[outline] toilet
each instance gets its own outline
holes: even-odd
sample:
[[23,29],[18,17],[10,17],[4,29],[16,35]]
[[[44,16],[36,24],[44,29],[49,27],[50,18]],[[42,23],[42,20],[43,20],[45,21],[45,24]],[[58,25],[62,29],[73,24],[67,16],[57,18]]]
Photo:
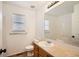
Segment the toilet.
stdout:
[[30,44],[31,45],[27,45],[25,48],[27,57],[30,57],[34,55],[33,50],[34,50],[34,46]]

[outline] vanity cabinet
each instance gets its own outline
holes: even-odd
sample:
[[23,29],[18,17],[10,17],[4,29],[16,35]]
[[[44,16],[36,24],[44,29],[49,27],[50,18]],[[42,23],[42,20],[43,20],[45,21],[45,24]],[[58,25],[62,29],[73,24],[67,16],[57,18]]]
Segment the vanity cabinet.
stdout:
[[34,43],[33,46],[34,44],[34,56],[37,57],[53,57],[45,51],[40,47]]
[[43,50],[44,49],[39,48],[39,57],[47,57],[48,54]]
[[39,48],[36,44],[32,44],[34,45],[34,56],[36,57],[40,56],[38,55],[39,51]]

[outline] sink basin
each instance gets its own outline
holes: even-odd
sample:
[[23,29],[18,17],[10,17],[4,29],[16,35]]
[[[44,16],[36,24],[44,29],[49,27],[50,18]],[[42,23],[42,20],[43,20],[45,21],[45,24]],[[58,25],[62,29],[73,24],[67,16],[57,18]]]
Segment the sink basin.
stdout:
[[48,48],[54,46],[54,43],[49,41],[40,41],[38,44],[43,47]]
[[73,41],[70,42],[71,45],[79,47],[79,40],[75,40]]

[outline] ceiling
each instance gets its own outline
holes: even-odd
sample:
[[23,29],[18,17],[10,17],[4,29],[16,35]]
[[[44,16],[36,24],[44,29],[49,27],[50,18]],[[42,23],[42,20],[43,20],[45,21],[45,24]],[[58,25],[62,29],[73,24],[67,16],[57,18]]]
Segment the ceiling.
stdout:
[[44,6],[49,2],[47,1],[8,1],[4,3],[6,3],[16,5],[18,6],[30,8],[30,7],[34,8],[38,8]]

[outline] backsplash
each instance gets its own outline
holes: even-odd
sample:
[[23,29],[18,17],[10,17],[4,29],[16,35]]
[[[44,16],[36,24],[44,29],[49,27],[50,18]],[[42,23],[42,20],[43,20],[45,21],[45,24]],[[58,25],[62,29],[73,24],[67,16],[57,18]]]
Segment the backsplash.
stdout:
[[79,47],[79,35],[73,35],[70,37],[63,37],[63,39],[62,40],[66,43],[71,44],[71,45]]
[[79,41],[79,34],[75,34],[77,35],[72,35],[72,39],[75,40]]

